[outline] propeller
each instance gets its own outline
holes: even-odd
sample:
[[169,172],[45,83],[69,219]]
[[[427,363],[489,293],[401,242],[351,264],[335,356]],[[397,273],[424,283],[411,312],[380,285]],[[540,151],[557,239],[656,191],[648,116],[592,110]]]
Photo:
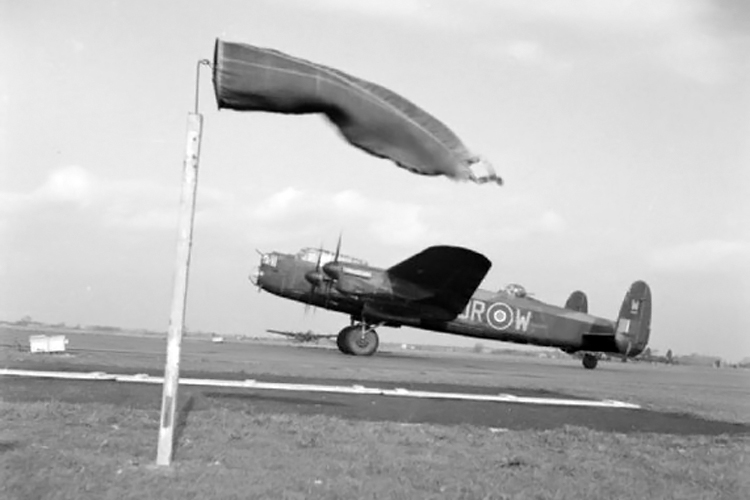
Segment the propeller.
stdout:
[[337,263],[340,255],[340,251],[342,240],[342,234],[340,231],[338,238],[336,250],[333,263]]
[[259,294],[262,291],[259,283],[260,271],[260,267],[262,263],[263,259],[265,255],[263,252],[256,248],[255,250],[260,256],[261,262],[255,270],[249,277],[249,279],[253,285],[255,285]]
[[[340,251],[342,240],[342,235],[340,232],[335,253],[334,260],[328,263],[323,266],[323,270],[330,280],[334,281],[338,279],[341,271],[339,263]],[[330,291],[330,285],[329,288]]]
[[331,272],[332,265],[335,270],[339,263],[340,253],[342,242],[342,235],[340,232],[333,260],[321,266],[321,260],[323,252],[323,248],[322,243],[319,251],[315,269],[307,273],[304,277],[312,284],[311,294],[315,294],[318,290],[318,287],[321,287],[325,298],[325,305],[327,305],[330,297],[331,288],[338,277],[338,271]]
[[[308,272],[305,276],[308,282],[312,285],[311,292],[311,296],[314,296],[317,288],[324,279],[324,275],[320,272],[321,266],[321,261],[323,250],[323,242],[321,241],[317,258],[316,265],[314,271]],[[310,308],[310,304],[306,303],[304,311],[306,315],[308,313]],[[313,308],[313,312],[316,310]]]
[[338,273],[331,275],[326,269],[326,267],[333,266],[338,266],[339,264],[340,251],[342,243],[342,232],[340,232],[338,238],[336,249],[334,256],[334,260],[330,262],[323,266],[323,270],[329,278],[326,280],[325,303],[327,305],[329,300],[331,287],[332,287],[335,280],[338,279]]

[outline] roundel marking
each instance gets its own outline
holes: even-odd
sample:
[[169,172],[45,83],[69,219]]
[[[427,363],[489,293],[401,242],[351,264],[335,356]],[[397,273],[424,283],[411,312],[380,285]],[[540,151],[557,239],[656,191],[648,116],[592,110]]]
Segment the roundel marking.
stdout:
[[491,304],[487,311],[486,316],[488,322],[491,327],[498,330],[505,330],[511,326],[513,322],[513,310],[505,303],[498,302]]

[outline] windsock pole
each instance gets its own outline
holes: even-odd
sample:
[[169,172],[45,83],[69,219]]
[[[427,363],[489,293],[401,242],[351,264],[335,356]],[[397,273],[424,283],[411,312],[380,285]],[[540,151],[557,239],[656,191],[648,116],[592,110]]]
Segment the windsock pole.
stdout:
[[198,85],[201,65],[209,65],[209,60],[202,60],[197,63],[195,104],[194,111],[188,114],[187,131],[187,139],[183,169],[183,179],[180,206],[179,225],[171,312],[167,337],[166,358],[156,466],[167,466],[171,465],[174,448],[174,435],[178,390],[179,368],[188,286],[188,280],[193,232],[202,126],[203,117],[198,112]]

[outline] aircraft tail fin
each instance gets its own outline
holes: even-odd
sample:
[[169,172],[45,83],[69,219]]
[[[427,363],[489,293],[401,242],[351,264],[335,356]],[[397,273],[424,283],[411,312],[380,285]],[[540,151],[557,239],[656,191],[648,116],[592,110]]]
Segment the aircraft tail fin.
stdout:
[[644,350],[649,340],[652,304],[651,292],[649,286],[643,281],[636,281],[631,286],[625,296],[621,306],[617,321],[615,333],[615,342],[620,353],[628,357],[636,356]]
[[571,293],[565,304],[566,309],[572,310],[584,313],[588,313],[588,303],[586,294],[583,292],[578,290]]

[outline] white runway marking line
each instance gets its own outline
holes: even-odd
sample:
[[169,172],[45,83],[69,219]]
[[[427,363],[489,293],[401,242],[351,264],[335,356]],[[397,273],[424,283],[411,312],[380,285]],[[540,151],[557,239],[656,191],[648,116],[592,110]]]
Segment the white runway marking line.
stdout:
[[[546,405],[628,409],[640,409],[640,405],[613,400],[588,400],[517,396],[509,394],[475,394],[408,390],[403,388],[387,389],[367,387],[361,385],[343,386],[262,382],[250,379],[242,381],[235,380],[179,378],[179,384],[186,386],[225,387],[251,389],[305,392],[316,392],[359,395],[374,395],[434,399],[441,399]],[[65,372],[0,369],[0,376],[8,376],[75,380],[108,381],[138,383],[163,384],[163,377],[156,377],[145,374],[130,375],[112,374],[100,372]]]

